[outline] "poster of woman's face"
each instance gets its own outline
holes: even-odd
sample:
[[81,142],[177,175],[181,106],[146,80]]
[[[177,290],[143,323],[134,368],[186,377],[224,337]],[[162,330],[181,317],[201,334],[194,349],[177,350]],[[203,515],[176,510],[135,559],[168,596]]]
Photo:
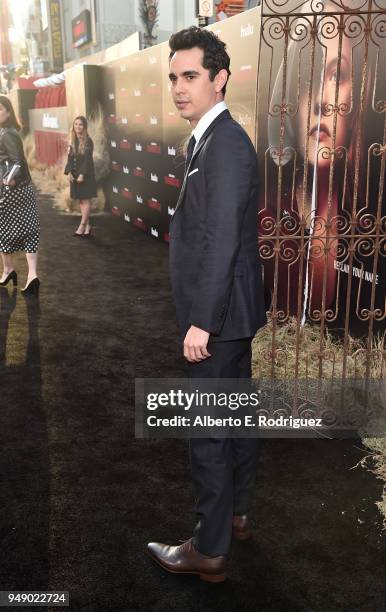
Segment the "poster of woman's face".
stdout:
[[[350,329],[366,331],[372,318],[376,327],[384,325],[385,305],[385,246],[384,242],[386,190],[383,185],[385,168],[386,65],[385,15],[348,11],[341,0],[319,2],[316,11],[314,2],[303,2],[294,15],[285,14],[277,0],[270,0],[266,4],[272,6],[272,14],[263,16],[260,64],[266,67],[259,77],[259,128],[258,151],[263,164],[260,205],[260,252],[264,266],[267,303],[283,321],[293,314],[312,321],[323,321],[335,327],[343,327],[346,319]],[[367,2],[360,0],[361,11]]]

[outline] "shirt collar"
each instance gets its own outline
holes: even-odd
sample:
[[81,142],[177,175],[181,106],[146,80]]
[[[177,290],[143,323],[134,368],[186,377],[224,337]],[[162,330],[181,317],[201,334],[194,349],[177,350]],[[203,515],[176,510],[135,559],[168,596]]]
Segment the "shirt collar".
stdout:
[[194,136],[196,141],[196,147],[203,135],[207,129],[216,118],[220,114],[228,108],[224,100],[216,104],[208,111],[201,118],[192,132],[192,136]]

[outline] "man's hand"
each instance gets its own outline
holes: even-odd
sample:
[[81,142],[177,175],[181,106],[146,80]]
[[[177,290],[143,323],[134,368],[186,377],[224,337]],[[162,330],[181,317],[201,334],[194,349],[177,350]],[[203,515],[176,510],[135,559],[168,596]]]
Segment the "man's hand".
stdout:
[[192,325],[189,329],[184,340],[184,357],[190,362],[199,362],[211,356],[206,347],[209,339],[210,333]]
[[77,182],[80,183],[84,181],[84,175],[80,174],[77,179]]
[[73,175],[70,173],[69,174],[69,180],[70,182],[74,182],[74,180],[75,180]]

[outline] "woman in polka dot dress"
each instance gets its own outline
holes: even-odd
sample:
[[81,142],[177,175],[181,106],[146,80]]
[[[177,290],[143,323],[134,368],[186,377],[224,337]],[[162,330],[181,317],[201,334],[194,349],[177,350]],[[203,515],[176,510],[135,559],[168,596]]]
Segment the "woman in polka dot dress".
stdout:
[[21,251],[25,252],[28,266],[28,275],[26,285],[22,292],[26,294],[37,294],[39,289],[39,280],[37,276],[37,255],[40,231],[36,200],[27,163],[24,154],[22,141],[18,132],[20,127],[10,100],[5,96],[0,95],[0,250],[3,266],[3,271],[0,281],[0,286],[5,286],[12,280],[14,286],[17,286],[17,274],[13,266],[12,254]]

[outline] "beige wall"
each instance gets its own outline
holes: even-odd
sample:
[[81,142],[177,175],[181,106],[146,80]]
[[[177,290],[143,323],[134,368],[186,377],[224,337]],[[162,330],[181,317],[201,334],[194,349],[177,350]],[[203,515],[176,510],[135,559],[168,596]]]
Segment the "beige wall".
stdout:
[[78,61],[66,64],[66,93],[68,121],[71,125],[73,118],[79,115],[83,115],[89,117],[95,107],[95,103],[101,96],[100,88],[102,82],[101,75],[102,65],[111,62],[121,59],[123,60],[139,51],[140,47],[139,33],[138,32],[116,44],[98,53],[85,57]]
[[86,99],[85,76],[85,65],[76,65],[66,71],[66,79],[65,83],[66,89],[66,100],[67,106],[66,110],[68,117],[69,122],[73,116],[86,115]]
[[54,108],[42,109],[33,109],[29,110],[30,131],[33,132],[36,130],[48,132],[56,132],[67,133],[69,130],[69,126],[66,107],[52,107]]
[[140,50],[140,34],[137,32],[120,42],[104,50],[94,54],[89,55],[64,64],[66,70],[76,65],[85,64],[91,64],[98,65],[112,61],[133,54]]

